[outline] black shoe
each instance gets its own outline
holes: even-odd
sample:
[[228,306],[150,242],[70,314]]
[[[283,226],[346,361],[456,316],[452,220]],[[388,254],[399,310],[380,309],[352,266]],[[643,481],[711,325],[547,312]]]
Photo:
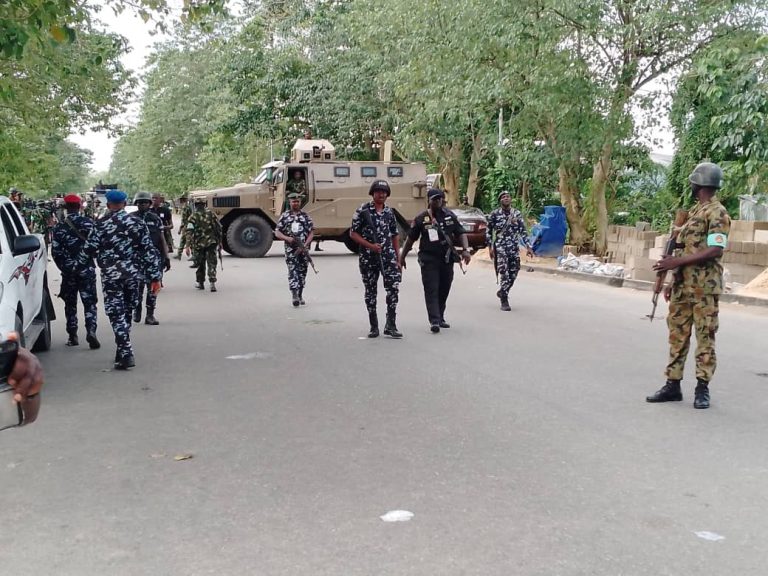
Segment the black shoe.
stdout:
[[135,360],[132,355],[125,358],[121,359],[115,361],[114,366],[114,370],[127,370],[135,366]]
[[145,324],[150,325],[159,325],[159,321],[154,317],[153,312],[148,311],[145,320]]
[[440,331],[440,325],[438,324],[432,324],[430,327],[430,329],[432,333],[439,333]]
[[383,332],[384,334],[396,339],[402,338],[403,334],[399,332],[396,326],[396,313],[388,313],[387,318]]
[[501,300],[501,304],[500,309],[503,311],[511,311],[511,307],[510,306],[507,298],[502,298]]
[[298,292],[300,303],[301,306],[306,305],[306,303],[303,297],[303,290],[301,290]]
[[94,333],[88,333],[86,337],[86,339],[89,345],[90,349],[99,349],[101,346],[99,341]]
[[79,344],[78,336],[75,334],[70,334],[68,340],[65,345],[71,347],[75,346],[78,346]]
[[300,298],[298,292],[299,291],[294,290],[291,292],[292,296],[292,305],[297,308],[300,304]]
[[702,380],[698,380],[697,385],[695,389],[695,397],[693,405],[695,409],[708,409],[710,406],[710,396],[708,388],[708,382]]
[[133,315],[133,320],[135,323],[139,323],[141,321],[142,317],[142,311],[140,306],[139,308],[135,309]]
[[215,282],[210,282],[210,291],[213,292],[217,292],[217,288],[216,287]]
[[449,323],[447,323],[444,319],[440,321],[439,326],[440,328],[447,329],[451,327]]
[[680,388],[680,380],[667,380],[664,386],[651,396],[646,397],[646,401],[650,403],[657,403],[675,401],[682,401],[683,397]]
[[200,290],[204,290],[205,288],[204,283],[200,282],[199,282],[195,284],[195,288],[199,289]]
[[378,324],[378,318],[376,312],[369,312],[369,316],[370,330],[368,334],[368,338],[374,338],[379,337],[380,334]]

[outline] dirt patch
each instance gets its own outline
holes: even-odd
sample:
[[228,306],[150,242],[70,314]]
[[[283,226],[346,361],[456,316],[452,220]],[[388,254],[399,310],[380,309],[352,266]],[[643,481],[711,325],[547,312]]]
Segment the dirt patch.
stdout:
[[761,297],[768,297],[768,268],[747,284],[745,285],[743,289],[738,292],[742,294]]

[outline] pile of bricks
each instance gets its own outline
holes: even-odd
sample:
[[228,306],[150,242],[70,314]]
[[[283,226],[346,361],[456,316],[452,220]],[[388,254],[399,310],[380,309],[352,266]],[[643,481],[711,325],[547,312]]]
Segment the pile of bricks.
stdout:
[[648,224],[640,221],[635,227],[610,225],[608,229],[607,240],[607,249],[610,262],[624,265],[625,271],[625,277],[630,277],[634,279],[652,281],[655,277],[652,267],[658,258],[652,259],[649,253],[654,248],[660,233],[650,230]]
[[763,272],[768,266],[768,222],[733,220],[727,248],[723,257],[724,266],[730,273],[730,280],[735,283],[746,284]]

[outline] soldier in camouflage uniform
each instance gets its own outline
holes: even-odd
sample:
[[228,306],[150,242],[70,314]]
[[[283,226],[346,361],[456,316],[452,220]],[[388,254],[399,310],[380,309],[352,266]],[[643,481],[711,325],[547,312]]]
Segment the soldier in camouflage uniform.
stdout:
[[222,240],[222,228],[215,214],[207,209],[205,198],[197,198],[194,202],[195,208],[187,224],[187,252],[191,249],[194,253],[196,268],[196,288],[203,290],[207,264],[211,292],[216,292],[217,250]]
[[95,265],[92,258],[88,258],[84,267],[80,265],[79,256],[94,226],[93,219],[80,215],[81,199],[75,195],[66,195],[64,199],[66,214],[63,220],[54,227],[51,249],[53,260],[61,272],[61,290],[59,296],[64,300],[67,333],[69,337],[66,346],[79,346],[78,335],[77,298],[79,293],[83,306],[86,330],[86,339],[91,349],[100,349],[100,344],[96,336],[97,324],[97,306],[98,302]]
[[511,197],[508,191],[504,190],[497,196],[501,206],[493,211],[488,218],[486,233],[486,242],[489,248],[489,255],[493,261],[499,278],[500,288],[496,294],[501,303],[501,311],[511,311],[508,299],[508,294],[516,279],[520,269],[520,259],[519,248],[520,244],[526,247],[527,254],[532,257],[533,253],[528,238],[528,234],[522,214],[516,209],[511,206]]
[[[308,269],[308,251],[312,241],[314,224],[312,220],[308,214],[301,210],[301,195],[293,193],[288,195],[290,209],[286,211],[280,216],[275,229],[275,237],[285,242],[285,257],[288,269],[289,288],[292,296],[292,303],[294,307],[306,304],[303,295]],[[299,250],[303,244],[304,250]]]
[[[168,253],[168,249],[163,232],[163,224],[159,216],[149,209],[153,200],[148,192],[138,192],[134,198],[134,204],[138,207],[138,211],[132,213],[131,217],[139,219],[146,224],[154,248],[153,255],[157,261],[157,267],[161,270],[160,275],[161,284],[163,271],[169,271],[171,267]],[[158,325],[159,321],[155,318],[154,314],[157,304],[157,294],[150,289],[151,278],[146,278],[139,282],[138,302],[133,314],[133,322],[141,322],[142,312],[142,301],[146,284],[146,312],[145,325]]]
[[306,183],[304,179],[303,172],[300,170],[295,170],[293,173],[292,178],[287,182],[286,187],[286,194],[297,194],[303,199],[306,195]]
[[680,384],[690,344],[691,331],[695,328],[697,344],[696,353],[696,369],[697,385],[695,389],[694,408],[705,409],[710,407],[709,385],[716,368],[715,336],[719,326],[719,297],[723,292],[723,269],[721,260],[730,230],[730,219],[727,211],[714,195],[722,187],[723,172],[715,163],[700,163],[689,177],[695,204],[689,212],[688,219],[679,232],[677,240],[679,249],[675,256],[662,259],[655,264],[654,269],[659,272],[675,270],[673,284],[666,289],[664,294],[669,303],[668,323],[670,351],[665,385],[653,395],[646,398],[648,402],[679,401],[683,399]]
[[372,183],[368,193],[374,198],[371,202],[364,204],[357,209],[353,217],[349,234],[351,239],[360,245],[359,267],[365,290],[365,303],[368,311],[370,325],[369,338],[379,337],[379,329],[377,311],[377,289],[378,279],[381,274],[386,292],[387,314],[384,334],[394,338],[402,338],[403,334],[398,331],[396,324],[396,310],[402,273],[398,257],[399,249],[399,240],[397,222],[394,212],[385,203],[391,192],[388,182],[380,179]]
[[56,223],[56,219],[49,204],[44,200],[38,200],[36,208],[30,213],[30,228],[33,233],[41,234],[44,238],[46,250],[47,251],[49,247],[51,232]]
[[106,195],[108,214],[96,223],[79,257],[79,263],[84,266],[90,258],[96,257],[101,273],[104,306],[114,332],[116,345],[115,369],[126,370],[136,365],[130,339],[131,315],[138,303],[139,283],[144,278],[151,278],[151,290],[156,293],[160,290],[160,272],[147,226],[139,219],[130,217],[124,210],[127,194],[118,190],[110,190]]
[[181,224],[178,231],[180,236],[178,251],[177,252],[176,259],[180,260],[183,251],[186,246],[186,227],[193,210],[186,196],[179,197],[179,201],[181,208]]

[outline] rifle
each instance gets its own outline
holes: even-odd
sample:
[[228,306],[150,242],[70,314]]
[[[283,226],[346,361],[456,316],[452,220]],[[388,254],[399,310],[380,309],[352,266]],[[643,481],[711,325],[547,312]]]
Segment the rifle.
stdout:
[[466,275],[466,271],[463,264],[463,261],[457,251],[452,241],[448,237],[436,216],[432,216],[432,220],[436,227],[439,234],[441,235],[447,246],[445,258],[445,263],[450,263],[452,256],[458,262],[463,275]]
[[305,256],[308,262],[315,274],[319,273],[315,266],[313,260],[306,247],[297,237],[292,235],[291,237],[296,241],[294,245],[297,253]]
[[[679,230],[688,219],[688,212],[685,210],[677,210],[675,218],[670,230],[670,237],[664,249],[664,256],[672,256],[673,253],[677,246],[677,238],[679,234]],[[654,286],[652,301],[653,305],[651,313],[648,316],[651,322],[653,321],[658,302],[659,294],[663,291],[666,281],[667,271],[662,271],[657,273]]]
[[[371,228],[373,236],[374,243],[383,246],[380,242],[377,228],[374,225],[370,211],[367,207],[361,211],[361,213],[366,225]],[[378,252],[377,254],[381,272],[384,276],[385,270],[384,263],[382,257],[381,252]]]
[[218,256],[222,272],[224,270],[223,263],[222,248],[220,243],[218,246]]
[[494,268],[496,279],[496,283],[498,286],[499,282],[499,274],[498,267],[497,254],[495,248],[493,248],[493,255],[494,253],[493,260]]

